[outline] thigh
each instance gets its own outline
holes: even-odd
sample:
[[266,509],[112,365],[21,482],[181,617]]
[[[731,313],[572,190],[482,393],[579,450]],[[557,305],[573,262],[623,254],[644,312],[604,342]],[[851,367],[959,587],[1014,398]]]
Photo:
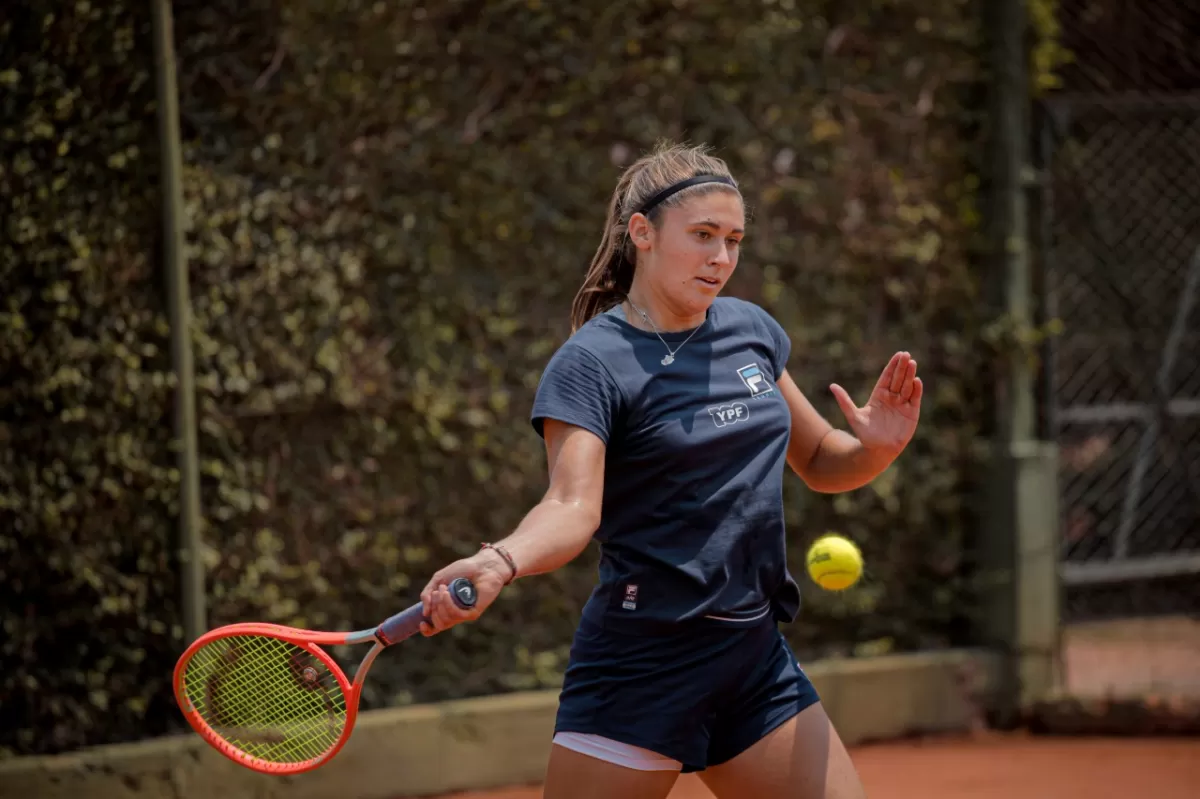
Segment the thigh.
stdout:
[[557,745],[552,745],[543,790],[543,799],[666,799],[679,775],[677,770],[640,770],[620,765]]
[[729,761],[700,773],[701,778],[718,799],[865,799],[865,791],[846,749],[821,704],[817,703],[806,708]]

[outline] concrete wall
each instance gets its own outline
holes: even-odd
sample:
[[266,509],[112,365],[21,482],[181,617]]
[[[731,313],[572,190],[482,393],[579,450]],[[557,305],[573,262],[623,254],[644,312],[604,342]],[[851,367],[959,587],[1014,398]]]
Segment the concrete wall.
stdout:
[[[0,799],[385,799],[539,782],[545,769],[558,693],[530,692],[363,713],[347,746],[327,766],[296,777],[267,777],[234,765],[193,735],[96,748],[72,754],[0,761]],[[849,745],[907,735],[965,730],[979,721],[980,703],[988,704],[998,682],[1000,663],[993,653],[974,651],[951,651],[813,663],[807,670],[836,726]]]

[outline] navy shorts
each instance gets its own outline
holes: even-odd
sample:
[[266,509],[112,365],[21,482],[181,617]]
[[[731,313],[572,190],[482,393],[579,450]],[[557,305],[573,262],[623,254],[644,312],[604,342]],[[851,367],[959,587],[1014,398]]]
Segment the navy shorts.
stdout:
[[640,747],[681,762],[684,774],[729,761],[820,698],[772,618],[749,627],[691,627],[667,634],[639,635],[603,629],[594,622],[583,619],[575,635],[558,708],[555,731],[599,735],[618,742]]

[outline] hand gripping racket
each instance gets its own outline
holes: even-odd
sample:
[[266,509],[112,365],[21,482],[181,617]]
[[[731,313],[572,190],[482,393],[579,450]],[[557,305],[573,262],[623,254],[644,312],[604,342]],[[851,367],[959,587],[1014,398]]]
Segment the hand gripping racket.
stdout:
[[[423,619],[421,602],[383,621],[377,628],[346,633],[318,632],[265,623],[238,623],[211,630],[192,643],[178,661],[174,671],[174,691],[178,702],[191,727],[219,752],[242,766],[271,775],[292,774],[312,770],[329,761],[343,747],[354,726],[364,679],[379,652],[416,634]],[[336,662],[320,647],[368,643],[375,643],[362,659],[351,683]],[[449,594],[460,608],[470,609],[478,599],[474,585],[464,577],[450,583]]]

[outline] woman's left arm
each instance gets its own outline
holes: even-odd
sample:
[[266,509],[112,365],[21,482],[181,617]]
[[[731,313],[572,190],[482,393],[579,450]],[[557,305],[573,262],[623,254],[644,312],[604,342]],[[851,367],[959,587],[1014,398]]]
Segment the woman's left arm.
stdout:
[[792,418],[792,428],[787,457],[790,466],[812,490],[824,493],[835,493],[853,490],[867,484],[886,469],[901,453],[913,436],[919,417],[923,388],[921,379],[916,376],[917,365],[908,352],[897,352],[883,371],[866,405],[861,408],[855,405],[845,390],[835,383],[830,388],[850,427],[850,432],[836,429],[818,413],[785,371],[777,384],[788,405]]

